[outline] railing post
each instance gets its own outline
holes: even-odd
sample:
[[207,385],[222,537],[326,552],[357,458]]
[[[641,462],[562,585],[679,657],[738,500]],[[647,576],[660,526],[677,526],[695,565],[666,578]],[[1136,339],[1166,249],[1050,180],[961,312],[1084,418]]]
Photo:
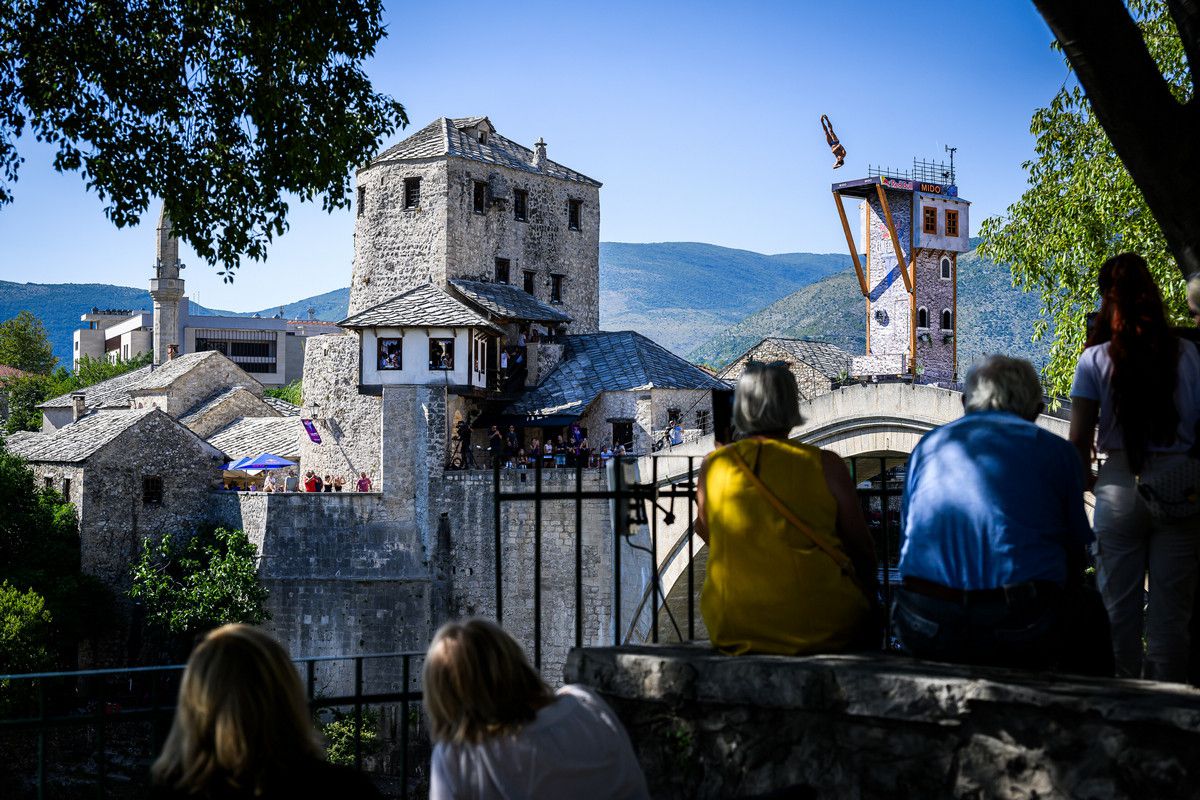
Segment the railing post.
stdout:
[[503,625],[502,550],[501,521],[501,476],[499,462],[494,462],[493,467],[494,482],[493,487],[494,511],[494,558],[496,602],[496,620],[498,625]]
[[698,487],[698,477],[694,471],[694,456],[688,456],[688,525],[686,530],[688,553],[687,605],[688,623],[688,641],[695,640],[694,610],[695,600],[694,549],[693,540],[695,524],[695,504]]
[[[659,640],[658,627],[659,587],[658,545],[658,458],[651,456],[651,492],[650,503],[651,525],[651,616],[651,642],[657,644]],[[646,501],[642,499],[643,506]]]
[[575,479],[575,640],[576,648],[583,647],[583,607],[582,572],[582,478],[583,467],[577,463]]
[[622,535],[621,527],[624,523],[627,511],[623,489],[623,468],[624,464],[619,456],[613,455],[615,466],[614,471],[615,477],[613,493],[614,499],[613,530],[614,534],[613,545],[613,645],[618,647],[621,643],[620,639],[621,621],[621,550],[620,546]]
[[534,611],[534,640],[533,644],[534,654],[534,667],[540,673],[542,664],[541,621],[542,532],[542,472],[539,468],[535,471],[534,528],[534,573],[533,577]]
[[362,768],[362,689],[363,663],[362,656],[355,656],[354,701],[354,728],[355,732],[354,741],[355,769],[360,772]]
[[39,723],[37,742],[37,800],[45,800],[45,745],[46,729],[45,725],[46,717],[44,679],[37,679],[38,717]]
[[407,654],[403,656],[402,669],[402,679],[403,683],[401,704],[402,708],[401,741],[401,768],[402,776],[401,781],[401,798],[408,798],[409,776],[409,754],[408,750],[409,734],[409,704],[408,697],[410,681],[410,664],[411,656]]

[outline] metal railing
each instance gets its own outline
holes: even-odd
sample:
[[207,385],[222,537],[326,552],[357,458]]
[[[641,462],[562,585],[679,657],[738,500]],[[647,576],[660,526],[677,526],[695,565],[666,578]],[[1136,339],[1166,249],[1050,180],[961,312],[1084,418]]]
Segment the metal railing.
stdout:
[[[64,739],[64,747],[75,752],[55,764],[68,772],[70,784],[92,784],[95,798],[126,796],[130,787],[145,787],[149,765],[161,747],[175,711],[175,698],[184,665],[158,666],[0,675],[0,738],[7,753],[0,771],[0,780],[29,789],[38,800],[62,794],[48,770],[48,750],[56,744],[54,731],[80,732]],[[407,798],[428,758],[412,759],[410,751],[425,742],[418,714],[411,713],[422,698],[418,680],[424,652],[400,652],[351,656],[312,657],[296,659],[311,711],[346,709],[351,724],[354,767],[362,769],[364,761],[364,711],[374,708],[397,709],[398,740],[392,754],[398,756],[398,767],[382,774]],[[341,665],[353,663],[353,677],[343,690],[326,692],[329,681],[344,682],[321,671],[324,665]],[[32,737],[34,779],[12,773]],[[364,666],[391,688],[372,689],[364,683]],[[123,773],[113,774],[114,761],[125,768]]]

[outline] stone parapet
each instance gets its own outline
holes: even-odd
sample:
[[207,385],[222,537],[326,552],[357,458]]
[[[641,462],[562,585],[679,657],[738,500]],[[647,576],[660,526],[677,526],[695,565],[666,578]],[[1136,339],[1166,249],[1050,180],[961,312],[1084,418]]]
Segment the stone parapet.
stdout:
[[1200,692],[1171,684],[1078,678],[939,664],[883,655],[834,655],[796,658],[767,656],[728,657],[698,643],[686,646],[587,648],[571,651],[564,672],[566,682],[591,685],[610,703],[627,728],[655,798],[716,798],[754,796],[793,786],[796,797],[849,798],[1192,798],[1200,795]]

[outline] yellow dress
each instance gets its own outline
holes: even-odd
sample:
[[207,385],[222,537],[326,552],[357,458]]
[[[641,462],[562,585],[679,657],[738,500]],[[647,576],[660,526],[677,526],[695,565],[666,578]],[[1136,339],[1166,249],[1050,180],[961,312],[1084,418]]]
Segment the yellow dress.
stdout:
[[[729,653],[803,654],[841,650],[853,640],[868,615],[868,601],[849,575],[849,560],[836,529],[836,501],[827,488],[819,449],[772,439],[750,437],[719,449],[708,456],[704,484],[706,518],[709,534],[707,574],[701,595],[701,611],[713,645]],[[798,520],[810,528],[811,537],[789,522],[739,464],[739,458]]]

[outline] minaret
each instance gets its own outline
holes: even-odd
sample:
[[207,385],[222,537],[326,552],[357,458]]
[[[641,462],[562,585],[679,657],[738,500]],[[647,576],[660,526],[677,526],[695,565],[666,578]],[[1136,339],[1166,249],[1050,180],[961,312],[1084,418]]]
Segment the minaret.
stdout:
[[169,348],[179,349],[180,303],[184,293],[184,281],[179,277],[181,264],[178,255],[178,241],[173,235],[173,227],[164,204],[160,216],[157,230],[156,265],[156,276],[150,281],[150,293],[153,300],[153,363],[158,366],[169,360]]

